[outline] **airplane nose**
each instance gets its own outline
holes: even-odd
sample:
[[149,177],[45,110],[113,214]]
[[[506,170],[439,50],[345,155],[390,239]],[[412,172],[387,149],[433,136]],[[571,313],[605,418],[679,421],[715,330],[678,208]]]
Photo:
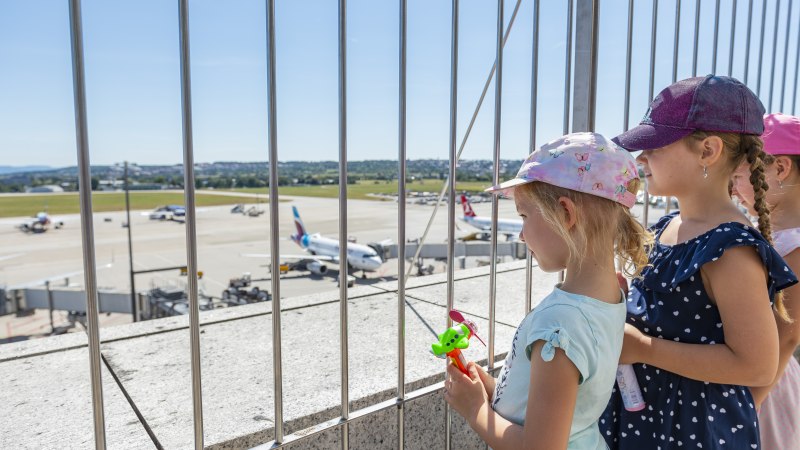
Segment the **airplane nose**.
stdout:
[[381,261],[379,257],[372,257],[367,261],[369,261],[369,265],[371,269],[378,269],[382,264],[382,259]]

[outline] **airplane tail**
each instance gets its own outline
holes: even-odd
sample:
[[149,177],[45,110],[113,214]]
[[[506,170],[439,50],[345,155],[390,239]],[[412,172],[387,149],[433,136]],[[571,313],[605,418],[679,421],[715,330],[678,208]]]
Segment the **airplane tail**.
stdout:
[[468,199],[467,199],[466,195],[462,194],[461,197],[461,201],[463,209],[464,215],[466,217],[476,217],[476,215],[470,204]]
[[297,234],[291,236],[292,240],[299,245],[301,240],[304,236],[308,234],[297,209],[294,205],[292,208],[293,212],[295,226],[297,231]]

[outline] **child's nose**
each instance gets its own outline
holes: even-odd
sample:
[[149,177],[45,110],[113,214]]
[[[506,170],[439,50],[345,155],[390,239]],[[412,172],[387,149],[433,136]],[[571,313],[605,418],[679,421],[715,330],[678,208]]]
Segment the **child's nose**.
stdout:
[[519,238],[521,242],[525,242],[525,240],[522,230],[519,234]]

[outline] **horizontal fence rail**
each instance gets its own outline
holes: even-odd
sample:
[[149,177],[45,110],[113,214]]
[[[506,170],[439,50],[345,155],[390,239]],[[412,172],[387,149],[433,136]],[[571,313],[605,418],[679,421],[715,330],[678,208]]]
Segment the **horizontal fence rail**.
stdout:
[[[397,441],[402,448],[407,436],[405,404],[440,391],[442,382],[406,393],[405,326],[407,255],[414,253],[414,257],[444,253],[446,261],[446,313],[453,308],[456,258],[469,254],[467,248],[455,241],[457,165],[489,86],[494,78],[493,157],[492,183],[500,183],[504,48],[523,0],[517,0],[506,28],[504,0],[498,0],[496,10],[495,61],[460,146],[458,133],[460,1],[451,1],[448,155],[449,170],[439,201],[447,194],[447,244],[424,244],[424,237],[418,245],[406,245],[406,195],[408,0],[398,0],[398,194],[398,244],[390,254],[397,257],[397,382],[396,397],[357,411],[350,411],[348,343],[347,236],[347,153],[347,0],[338,0],[338,140],[339,174],[338,211],[340,276],[339,291],[340,370],[341,396],[339,417],[290,434],[285,433],[282,356],[279,241],[277,80],[276,29],[281,25],[275,11],[275,0],[266,0],[267,115],[269,175],[272,312],[271,321],[274,394],[274,438],[255,449],[278,448],[313,438],[323,431],[338,430],[342,449],[350,448],[349,423],[393,408],[397,410]],[[800,23],[794,20],[794,0],[789,0],[783,9],[780,0],[775,0],[771,40],[766,39],[768,0],[747,2],[747,15],[737,16],[738,0],[715,1],[711,39],[709,54],[700,53],[701,0],[695,0],[691,48],[691,67],[682,74],[679,65],[681,22],[684,13],[691,14],[691,4],[675,0],[670,79],[674,82],[681,76],[698,75],[698,58],[710,58],[713,73],[719,69],[748,83],[750,71],[755,70],[755,93],[762,95],[762,81],[769,82],[766,104],[796,114],[800,60]],[[106,448],[105,424],[98,325],[99,312],[110,310],[105,296],[98,294],[93,230],[82,22],[80,0],[69,0],[69,12],[84,274],[85,296],[65,294],[56,301],[87,312],[87,331],[95,448]],[[188,0],[178,0],[179,18],[180,73],[186,227],[193,438],[195,449],[204,449],[203,413],[197,268],[197,249],[189,21]],[[564,21],[563,131],[594,131],[597,109],[600,0],[569,0],[562,5],[566,13]],[[637,3],[641,6],[651,4],[649,18],[635,15],[634,0],[628,0],[622,129],[630,128],[634,60],[633,41],[636,18],[649,24],[647,102],[656,94],[658,21],[669,16],[659,13],[659,1]],[[524,311],[531,311],[533,278],[531,254],[522,243],[498,243],[496,232],[491,234],[490,245],[487,370],[494,370],[498,257],[507,254],[526,258]],[[532,12],[529,149],[536,148],[540,49],[539,45],[540,23],[553,20],[541,15],[541,0],[530,0]],[[719,47],[725,48],[725,32],[720,43],[720,13],[729,6],[731,15],[727,68],[718,59]],[[53,308],[54,301],[48,285],[47,291],[29,291],[29,304]],[[445,446],[451,448],[451,410],[445,404]],[[491,227],[497,230],[499,207],[497,196],[492,198]],[[781,13],[786,14],[782,58],[778,50]],[[765,45],[771,54],[769,80],[763,79]],[[649,196],[644,192],[642,223],[649,224]],[[758,45],[756,68],[750,67],[751,45]],[[737,75],[734,58],[743,54],[743,71]],[[127,296],[117,301],[124,312],[137,307],[126,303]],[[753,20],[760,20],[759,37],[752,36]],[[442,324],[453,325],[448,314]],[[794,61],[793,77],[787,70]],[[775,78],[780,66],[780,80]]]

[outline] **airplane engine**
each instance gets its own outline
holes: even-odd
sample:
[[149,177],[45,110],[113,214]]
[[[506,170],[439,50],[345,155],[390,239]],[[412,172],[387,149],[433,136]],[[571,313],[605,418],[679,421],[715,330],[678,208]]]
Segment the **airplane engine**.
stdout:
[[306,269],[314,274],[319,275],[324,275],[327,271],[327,266],[322,263],[318,261],[313,261],[306,264]]

